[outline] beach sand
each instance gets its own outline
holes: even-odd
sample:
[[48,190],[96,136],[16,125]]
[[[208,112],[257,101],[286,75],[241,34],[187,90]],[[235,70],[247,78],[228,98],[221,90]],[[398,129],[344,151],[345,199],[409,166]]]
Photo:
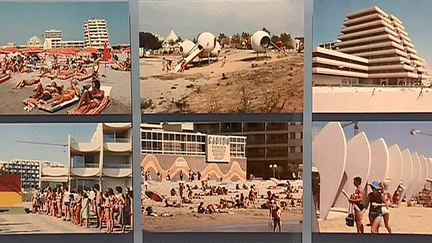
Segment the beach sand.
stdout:
[[[406,204],[401,204],[399,208],[390,208],[390,226],[393,233],[414,234],[432,234],[432,228],[431,219],[432,217],[432,207],[423,207],[417,204],[411,207],[407,207]],[[320,232],[329,232],[336,233],[334,232],[349,233],[356,233],[356,227],[350,227],[346,226],[345,221],[346,213],[330,212],[328,220],[319,220]],[[365,224],[369,223],[368,216],[368,212],[363,213],[363,223],[365,227],[365,233],[370,233],[370,227]],[[382,223],[379,230],[380,234],[385,234],[388,232]]]
[[[200,202],[204,202],[204,207],[211,203],[218,203],[221,198],[227,199],[241,193],[247,196],[249,190],[235,190],[236,183],[228,184],[229,195],[202,196],[202,199],[193,199],[193,204],[184,204],[181,208],[173,207],[165,207],[165,203],[155,202],[147,198],[143,203],[143,209],[150,205],[158,214],[163,213],[175,214],[173,217],[159,217],[147,216],[144,212],[142,222],[144,231],[158,232],[183,231],[216,227],[222,227],[240,225],[269,224],[269,209],[260,209],[259,205],[265,203],[266,199],[259,197],[259,202],[257,208],[239,209],[229,209],[229,213],[209,214],[198,214],[196,211]],[[170,196],[169,191],[174,186],[178,192],[178,183],[172,182],[152,182],[147,186],[148,190],[152,190],[156,191],[170,199],[171,202],[179,199],[179,196]],[[283,211],[282,216],[282,221],[294,221],[299,224],[302,219],[302,207],[299,203],[295,208]],[[246,185],[254,184],[258,186],[260,195],[264,195],[267,191],[266,186],[272,183],[247,182]],[[192,186],[196,185],[202,185],[198,182],[184,182]],[[219,185],[219,182],[210,182],[209,185]],[[193,192],[202,192],[202,189],[197,189]],[[239,182],[240,186],[244,183]],[[143,192],[145,191],[145,187],[143,187]]]
[[[28,98],[34,94],[33,90],[36,85],[24,87],[18,90],[12,89],[21,79],[28,79],[37,78],[36,73],[32,73],[28,74],[24,73],[12,74],[12,78],[5,82],[0,84],[0,114],[9,114],[43,115],[60,114],[67,114],[67,111],[77,106],[77,102],[56,112],[52,113],[37,109],[34,109],[30,112],[24,110],[25,105],[21,101]],[[102,86],[111,86],[112,88],[110,97],[112,101],[110,105],[101,114],[131,114],[131,83],[130,72],[111,70],[107,64],[106,72],[103,63],[100,70],[100,81]],[[41,81],[44,87],[54,81],[59,85],[64,85],[65,89],[70,86],[70,80],[66,80],[43,78]],[[91,83],[91,79],[79,82],[80,86]],[[101,77],[104,74],[107,78]]]
[[[273,52],[269,53],[269,58],[262,58],[256,59],[256,53],[250,50],[225,49],[219,56],[219,61],[211,64],[198,67],[191,67],[182,73],[169,73],[162,71],[162,56],[140,59],[141,73],[141,101],[147,103],[141,110],[145,113],[231,113],[302,112],[303,108],[303,53],[288,52],[286,56]],[[221,59],[226,56],[227,61],[224,67],[221,67]],[[177,61],[181,56],[164,56]],[[223,80],[222,76],[223,72],[227,78]]]
[[[342,112],[346,113],[353,112],[432,112],[432,88],[408,87],[391,87],[393,88],[375,87],[313,87],[313,112]],[[423,95],[419,95],[421,91]]]

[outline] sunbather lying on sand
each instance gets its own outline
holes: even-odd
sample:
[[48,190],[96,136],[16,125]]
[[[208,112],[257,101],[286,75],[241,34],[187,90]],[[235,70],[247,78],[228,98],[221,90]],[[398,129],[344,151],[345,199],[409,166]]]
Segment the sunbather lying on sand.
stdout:
[[40,82],[40,79],[38,78],[30,80],[28,80],[22,79],[24,80],[19,81],[13,89],[20,89],[26,86],[30,86],[36,84]]
[[42,99],[46,101],[52,98],[53,96],[60,95],[63,89],[63,85],[61,86],[59,86],[55,83],[57,82],[53,82],[44,89],[41,82],[40,81],[34,91],[37,93],[31,98],[38,99]]
[[70,85],[62,94],[62,95],[55,97],[57,98],[52,99],[47,102],[48,104],[52,104],[52,106],[56,106],[60,104],[69,100],[71,100],[75,97],[79,95],[79,93],[78,82],[75,80],[71,80]]

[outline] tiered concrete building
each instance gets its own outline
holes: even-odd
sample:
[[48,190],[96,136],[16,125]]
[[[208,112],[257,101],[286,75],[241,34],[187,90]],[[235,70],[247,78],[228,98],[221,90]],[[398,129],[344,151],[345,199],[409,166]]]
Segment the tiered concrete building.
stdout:
[[84,37],[85,47],[90,47],[101,50],[104,48],[104,44],[107,43],[108,47],[110,45],[107,26],[106,20],[102,19],[101,19],[91,18],[93,19],[86,20],[84,24]]
[[337,41],[333,42],[329,45],[323,45],[331,48],[329,49],[318,47],[313,51],[313,79],[316,84],[366,84],[389,85],[430,85],[431,73],[428,67],[426,61],[420,57],[414,47],[402,22],[393,15],[390,15],[375,6],[370,8],[351,13],[349,13],[343,23],[343,27]]

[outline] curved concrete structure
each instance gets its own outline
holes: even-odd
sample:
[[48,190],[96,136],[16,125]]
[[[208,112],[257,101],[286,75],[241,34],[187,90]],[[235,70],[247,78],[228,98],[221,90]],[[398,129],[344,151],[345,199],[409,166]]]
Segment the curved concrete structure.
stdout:
[[104,168],[102,172],[103,172],[104,175],[111,177],[118,178],[123,177],[127,177],[132,176],[132,169],[128,168]]
[[389,165],[389,153],[387,145],[384,139],[383,138],[379,138],[370,144],[371,152],[371,162],[368,179],[367,178],[368,183],[369,183],[375,180],[380,181],[385,181]]
[[402,155],[398,146],[394,145],[389,148],[390,161],[389,165],[389,169],[387,175],[388,190],[392,195],[394,192],[397,188],[400,182],[402,166]]
[[251,45],[253,50],[259,53],[263,53],[267,51],[271,43],[271,39],[269,34],[266,32],[261,30],[254,33],[251,38]]
[[424,155],[420,155],[419,157],[421,170],[420,177],[419,191],[422,191],[424,189],[426,182],[426,180],[428,172],[427,162],[425,157]]
[[346,141],[345,134],[339,122],[331,122],[324,127],[317,136],[312,145],[312,163],[318,170],[320,178],[320,219],[326,219],[333,203],[334,199],[335,198],[344,173],[347,153],[346,146]]
[[421,170],[419,157],[417,153],[413,153],[412,155],[411,153],[413,169],[412,175],[412,179],[411,184],[412,182],[412,189],[411,186],[409,192],[407,192],[406,196],[408,201],[410,201],[410,198],[416,193],[417,193],[420,187],[420,178]]
[[413,167],[412,162],[412,157],[410,152],[408,148],[402,151],[403,163],[403,168],[402,172],[401,181],[402,184],[405,188],[402,194],[401,195],[400,200],[401,200],[405,197],[406,193],[410,191],[410,189],[411,191],[413,186],[411,182],[412,180]]
[[[368,177],[371,161],[371,151],[369,143],[365,133],[361,132],[347,142],[347,152],[345,168],[346,180],[343,186],[343,190],[349,194],[354,193],[356,189],[353,183],[353,179],[356,177],[362,178],[362,186],[364,186]],[[347,210],[349,205],[348,201],[344,195],[340,194],[334,206],[339,208],[343,208]]]

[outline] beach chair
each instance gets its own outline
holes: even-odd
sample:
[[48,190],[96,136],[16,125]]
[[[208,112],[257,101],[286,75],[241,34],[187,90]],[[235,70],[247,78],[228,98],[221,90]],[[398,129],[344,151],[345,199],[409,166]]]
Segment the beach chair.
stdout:
[[111,103],[110,98],[110,94],[112,87],[110,86],[101,86],[101,88],[100,89],[104,91],[104,97],[99,106],[89,110],[87,113],[82,113],[82,109],[80,109],[74,108],[69,111],[68,110],[68,115],[95,115],[99,114],[107,108]]

